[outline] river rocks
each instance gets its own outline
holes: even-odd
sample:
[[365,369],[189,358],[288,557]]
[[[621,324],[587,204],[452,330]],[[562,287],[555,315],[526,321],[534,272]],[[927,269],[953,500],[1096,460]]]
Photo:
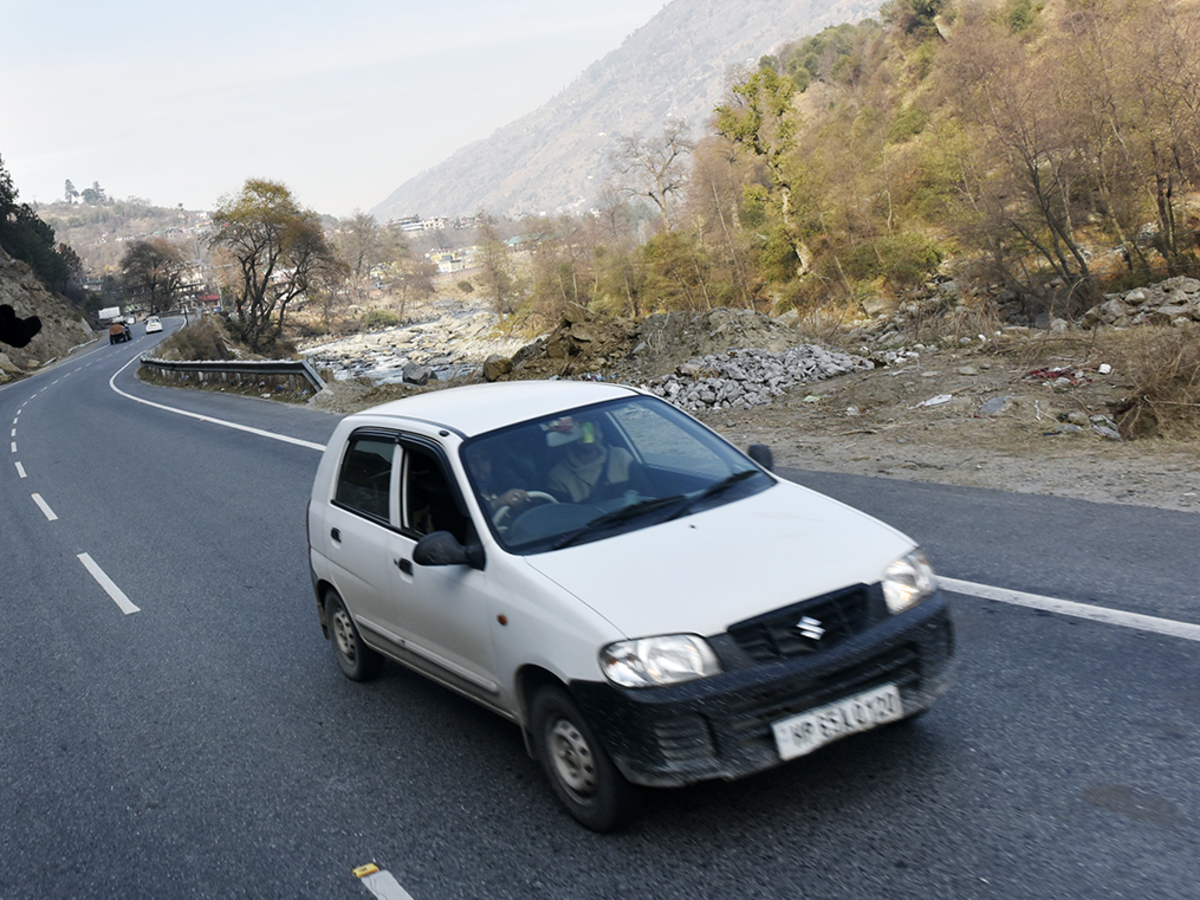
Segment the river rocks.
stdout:
[[422,319],[407,325],[364,333],[302,349],[301,353],[317,368],[331,371],[335,380],[362,378],[378,384],[399,383],[425,385],[431,380],[446,380],[478,372],[490,356],[514,354],[524,344],[522,340],[497,334],[499,318],[490,311],[453,300],[438,300],[421,309]]
[[409,362],[402,367],[402,379],[404,383],[422,386],[428,383],[433,374],[431,369],[413,362]]

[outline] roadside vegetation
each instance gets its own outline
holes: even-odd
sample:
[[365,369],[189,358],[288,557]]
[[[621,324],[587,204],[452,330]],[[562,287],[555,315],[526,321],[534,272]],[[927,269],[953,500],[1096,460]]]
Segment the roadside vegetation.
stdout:
[[[441,291],[488,302],[508,334],[543,335],[574,314],[623,319],[733,307],[777,315],[793,311],[807,334],[836,343],[865,319],[890,316],[913,341],[961,340],[1014,324],[1043,326],[1056,318],[1069,322],[1109,293],[1200,271],[1200,9],[1196,0],[892,0],[875,19],[839,26],[797,41],[731,77],[728,92],[699,136],[683,122],[668,119],[657,132],[614,137],[610,177],[588,213],[507,219],[479,209],[471,230],[413,235],[360,212],[339,221],[303,208],[282,183],[252,179],[219,204],[204,242],[146,236],[126,247],[115,287],[152,309],[168,309],[185,290],[183,271],[199,266],[224,302],[231,341],[258,355],[288,355],[293,340],[403,325],[415,305],[433,295],[436,264],[426,251],[450,248],[465,255],[470,266],[449,276]],[[1197,416],[1195,329],[1182,328],[1129,338],[1126,357],[1139,389],[1118,419],[1131,436],[1170,430],[1171,422]],[[68,222],[100,222],[120,212],[95,184],[87,208],[75,205],[68,186]],[[7,223],[30,222],[9,188]]]

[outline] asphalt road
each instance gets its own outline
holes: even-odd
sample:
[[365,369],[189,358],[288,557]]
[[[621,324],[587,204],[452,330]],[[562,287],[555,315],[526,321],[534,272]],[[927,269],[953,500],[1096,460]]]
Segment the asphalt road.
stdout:
[[[918,722],[857,736],[751,780],[648,793],[645,814],[628,832],[602,838],[584,830],[559,809],[513,726],[396,666],[367,686],[343,679],[319,630],[305,561],[304,510],[319,452],[337,420],[330,415],[244,398],[153,387],[136,382],[126,364],[152,343],[139,329],[133,343],[98,346],[32,378],[0,388],[0,420],[11,430],[9,458],[0,469],[0,529],[6,550],[0,597],[0,898],[357,898],[385,890],[379,875],[360,882],[351,869],[373,861],[413,898],[999,898],[1194,897],[1200,880],[1200,648],[1195,640],[954,593],[960,659],[955,688]],[[1200,625],[1200,515],[920,484],[789,471],[788,475],[876,514],[919,539],[945,577],[1178,622]],[[216,423],[232,422],[293,438],[292,444]],[[200,415],[201,420],[135,401],[117,391]]]

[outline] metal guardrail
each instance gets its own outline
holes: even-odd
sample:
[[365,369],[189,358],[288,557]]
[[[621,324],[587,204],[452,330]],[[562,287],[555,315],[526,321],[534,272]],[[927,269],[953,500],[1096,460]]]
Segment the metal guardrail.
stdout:
[[296,378],[303,378],[316,392],[324,389],[326,384],[307,360],[296,361],[278,360],[233,360],[187,361],[164,360],[143,356],[140,364],[156,370],[174,372],[180,375],[197,374],[204,380],[215,380],[228,381],[230,375],[237,376],[237,382],[242,384],[244,376],[253,376],[256,380],[265,377],[288,377],[294,382]]

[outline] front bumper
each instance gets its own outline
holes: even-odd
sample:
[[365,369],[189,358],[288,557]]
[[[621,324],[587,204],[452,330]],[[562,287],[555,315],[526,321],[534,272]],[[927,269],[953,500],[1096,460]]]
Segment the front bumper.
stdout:
[[829,648],[773,662],[751,663],[726,634],[710,640],[726,670],[720,675],[661,688],[625,689],[603,682],[574,682],[569,687],[619,769],[630,782],[651,786],[678,786],[709,779],[736,779],[780,764],[771,723],[891,682],[899,688],[906,717],[924,710],[949,687],[953,648],[953,628],[946,602],[940,590],[914,609],[893,617],[877,610],[883,598],[872,589],[872,606],[876,608],[870,626]]

